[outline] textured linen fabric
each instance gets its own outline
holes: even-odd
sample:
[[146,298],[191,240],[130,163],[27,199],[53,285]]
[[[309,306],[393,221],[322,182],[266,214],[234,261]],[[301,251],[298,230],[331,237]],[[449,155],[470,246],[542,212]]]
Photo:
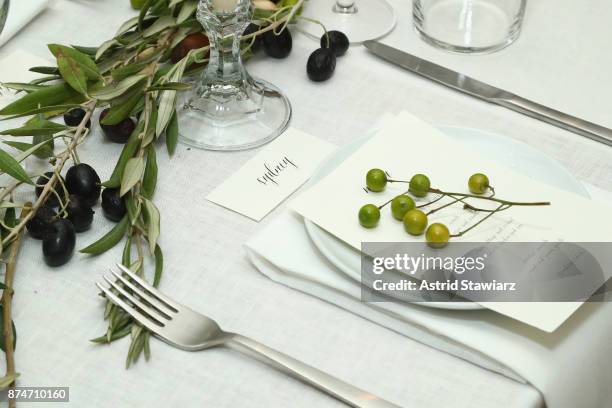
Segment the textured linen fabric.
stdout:
[[[229,153],[205,152],[180,146],[171,161],[162,150],[158,155],[160,171],[156,201],[162,214],[162,239],[166,268],[161,287],[169,296],[217,319],[224,328],[242,333],[406,407],[530,407],[540,405],[541,397],[534,389],[433,349],[324,302],[275,283],[258,273],[247,259],[241,245],[275,215],[271,215],[259,224],[206,201],[204,197],[258,151]],[[343,405],[317,391],[235,352],[223,349],[191,354],[152,340],[152,361],[142,361],[129,370],[123,368],[128,341],[98,347],[87,340],[104,333],[103,304],[93,284],[120,258],[121,247],[95,258],[78,255],[62,269],[50,269],[42,263],[40,242],[28,239],[22,248],[16,277],[15,318],[18,331],[17,362],[21,386],[71,386],[71,406],[80,407],[279,407],[339,407]],[[248,63],[249,71],[275,83],[288,94],[294,109],[293,126],[339,145],[358,138],[385,112],[409,111],[431,123],[474,127],[514,137],[530,144],[565,164],[578,178],[612,190],[612,150],[556,128],[461,95],[386,64],[356,46],[339,60],[333,80],[318,85],[308,81],[305,70],[306,60],[317,44],[294,30],[294,51],[288,59],[280,61],[257,57]],[[523,34],[515,44],[500,53],[478,57],[447,54],[424,45],[412,31],[411,1],[391,0],[399,15],[397,29],[384,41],[554,107],[612,127],[608,101],[612,86],[609,76],[612,56],[604,47],[610,37],[612,11],[605,0],[586,2],[547,0],[529,2]],[[45,44],[52,42],[95,46],[113,35],[119,24],[134,14],[127,0],[58,0],[0,49],[0,59],[21,48],[41,57],[50,57]],[[82,148],[81,159],[93,165],[104,179],[109,176],[121,146],[106,142],[97,130]],[[78,248],[86,245],[111,228],[97,205],[93,229],[78,236]],[[12,125],[2,121],[0,129]]]

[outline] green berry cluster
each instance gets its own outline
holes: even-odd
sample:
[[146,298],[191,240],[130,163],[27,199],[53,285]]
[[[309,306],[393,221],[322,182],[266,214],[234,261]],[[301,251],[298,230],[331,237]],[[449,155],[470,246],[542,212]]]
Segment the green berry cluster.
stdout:
[[[368,171],[366,175],[366,185],[368,190],[374,192],[380,192],[384,191],[388,183],[400,182],[408,184],[408,191],[379,206],[372,204],[366,204],[360,208],[358,216],[360,224],[366,228],[375,228],[380,221],[382,209],[390,203],[391,215],[398,221],[402,221],[406,232],[411,235],[418,236],[425,234],[425,238],[428,244],[433,247],[444,247],[453,236],[459,236],[463,233],[452,235],[446,225],[442,223],[435,223],[429,224],[429,215],[449,205],[445,205],[436,209],[430,210],[426,213],[422,209],[436,202],[444,196],[450,197],[454,200],[451,204],[461,201],[469,195],[457,193],[448,193],[431,188],[431,182],[428,176],[423,174],[416,174],[408,181],[390,179],[386,172],[377,168]],[[494,192],[486,175],[481,173],[476,173],[470,177],[467,184],[470,192],[476,196],[484,194],[488,191]],[[418,206],[412,197],[424,198],[431,192],[442,194],[439,198]],[[525,205],[526,203],[503,202],[500,209],[505,209],[513,205]],[[471,205],[470,209],[479,210]]]

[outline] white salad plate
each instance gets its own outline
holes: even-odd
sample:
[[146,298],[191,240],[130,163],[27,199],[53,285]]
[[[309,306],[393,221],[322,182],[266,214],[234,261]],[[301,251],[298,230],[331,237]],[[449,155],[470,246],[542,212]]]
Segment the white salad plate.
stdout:
[[[582,184],[560,163],[528,145],[510,138],[480,130],[469,128],[442,126],[436,127],[453,139],[460,142],[463,146],[473,151],[478,152],[518,173],[523,174],[540,182],[589,198],[589,194]],[[306,230],[318,250],[334,265],[342,272],[356,281],[361,282],[361,252],[346,243],[309,220],[305,219]],[[311,178],[307,186],[313,185],[329,174],[369,139],[372,133],[340,148],[317,169]],[[424,302],[420,301],[415,304],[428,307],[453,310],[473,310],[482,309],[481,305],[471,302],[452,302],[446,301],[438,302],[434,301]]]

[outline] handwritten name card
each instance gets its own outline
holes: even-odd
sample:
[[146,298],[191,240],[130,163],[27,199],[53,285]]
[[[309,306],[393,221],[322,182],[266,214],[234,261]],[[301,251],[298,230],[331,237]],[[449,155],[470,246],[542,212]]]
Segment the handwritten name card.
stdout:
[[293,128],[290,128],[283,134],[265,147],[242,167],[207,196],[208,200],[253,219],[258,222],[302,185],[319,165],[336,147],[328,142]]

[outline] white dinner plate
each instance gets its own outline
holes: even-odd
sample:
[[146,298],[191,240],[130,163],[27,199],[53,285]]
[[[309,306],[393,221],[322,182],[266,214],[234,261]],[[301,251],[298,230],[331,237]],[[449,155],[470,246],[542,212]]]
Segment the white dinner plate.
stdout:
[[[472,151],[477,151],[516,172],[552,186],[589,198],[589,194],[581,183],[572,176],[560,163],[530,146],[507,137],[475,129],[444,126],[437,126],[437,128]],[[361,255],[359,251],[320,227],[309,220],[305,219],[306,229],[311,239],[320,252],[333,264],[351,278],[359,282],[361,281]],[[307,185],[312,185],[325,177],[369,139],[373,135],[367,135],[354,142],[340,148],[318,168]],[[470,310],[483,309],[480,305],[470,302],[448,302],[417,302],[422,306],[444,309],[459,310]]]

